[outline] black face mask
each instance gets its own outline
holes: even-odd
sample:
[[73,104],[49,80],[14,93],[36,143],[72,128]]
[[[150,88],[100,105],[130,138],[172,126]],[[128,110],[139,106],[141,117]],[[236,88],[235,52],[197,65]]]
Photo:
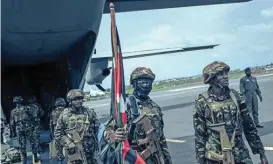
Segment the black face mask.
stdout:
[[152,83],[153,81],[149,79],[137,79],[139,80],[135,81],[133,88],[134,86],[134,95],[138,98],[143,99],[147,99],[150,92],[151,92],[152,88]]

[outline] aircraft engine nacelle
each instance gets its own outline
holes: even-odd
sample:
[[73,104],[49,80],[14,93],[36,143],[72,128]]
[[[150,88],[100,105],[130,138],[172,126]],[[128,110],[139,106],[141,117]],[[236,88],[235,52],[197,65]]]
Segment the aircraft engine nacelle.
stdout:
[[91,60],[91,64],[90,62],[89,67],[86,74],[86,80],[87,84],[92,85],[98,85],[102,84],[102,82],[110,73],[110,69],[112,68],[108,68],[108,58],[94,58],[92,59]]

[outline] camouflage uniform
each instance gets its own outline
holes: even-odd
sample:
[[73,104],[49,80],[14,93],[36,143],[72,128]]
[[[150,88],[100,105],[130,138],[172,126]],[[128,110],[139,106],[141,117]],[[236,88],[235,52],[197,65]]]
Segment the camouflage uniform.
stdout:
[[[221,147],[220,142],[219,133],[211,130],[209,126],[213,124],[221,123],[225,122],[225,128],[227,132],[230,141],[234,132],[235,136],[234,143],[235,144],[232,150],[235,161],[236,164],[240,163],[247,164],[251,164],[253,163],[249,154],[249,152],[244,142],[242,134],[244,133],[247,140],[252,150],[253,154],[260,154],[264,153],[264,148],[255,125],[247,108],[244,97],[238,92],[232,89],[227,88],[225,96],[217,97],[212,91],[210,86],[208,90],[204,93],[199,95],[195,102],[195,107],[193,115],[193,119],[195,132],[195,139],[196,155],[198,163],[218,164],[218,162],[209,157],[210,152],[214,153],[221,154]],[[221,71],[229,71],[229,66],[224,63],[220,62],[213,62],[204,68],[203,73],[203,79],[205,84],[210,83],[213,78]],[[233,101],[233,99],[237,100],[237,102]]]
[[[64,109],[64,110],[61,114],[57,122],[57,125],[54,134],[56,141],[56,142],[60,142],[61,145],[68,149],[70,144],[75,142],[67,136],[65,131],[72,128],[76,127],[76,131],[80,136],[83,135],[83,138],[81,138],[82,143],[87,161],[88,164],[94,164],[98,163],[95,157],[95,153],[98,149],[98,144],[97,137],[98,131],[100,124],[94,109],[92,109],[82,106],[77,111],[72,105],[72,101],[78,99],[83,99],[84,95],[82,91],[77,89],[73,89],[68,92],[67,97],[67,101],[69,102],[70,106],[70,107]],[[83,163],[79,160],[71,162],[74,164]],[[86,130],[84,132],[83,129],[83,125],[88,125]]]
[[33,95],[28,101],[29,105],[28,105],[30,109],[33,114],[34,120],[33,122],[34,126],[34,132],[33,130],[35,142],[37,145],[37,146],[39,150],[40,138],[40,119],[44,114],[44,112],[41,107],[40,104],[38,104],[35,97]]
[[[261,91],[260,89],[256,78],[252,76],[246,76],[240,79],[240,91],[246,98],[246,100],[247,106],[253,116],[254,121],[257,127],[258,124],[259,126],[258,111],[258,101],[257,96],[262,97],[261,95]],[[251,68],[248,68],[244,70],[247,70]]]
[[[50,119],[50,127],[51,133],[54,139],[55,139],[54,135],[54,131],[57,124],[57,121],[61,113],[62,113],[66,106],[66,103],[64,99],[62,98],[57,98],[55,102],[55,109],[51,112]],[[55,145],[57,153],[57,159],[59,160],[63,160],[64,158],[63,153],[63,149],[62,145],[59,144],[59,142],[55,142]]]
[[[33,122],[34,117],[32,113],[30,108],[27,106],[21,106],[14,108],[11,112],[10,123],[12,130],[15,125],[17,136],[19,137],[20,151],[21,155],[21,159],[23,162],[24,163],[26,159],[27,155],[26,150],[27,139],[29,139],[30,144],[32,148],[32,153],[37,155],[37,145],[35,142],[34,136],[33,133],[34,129]],[[23,102],[23,98],[20,96],[16,96],[13,100],[14,103],[20,104]]]
[[[172,163],[166,140],[163,129],[164,129],[163,113],[162,112],[161,108],[152,100],[148,97],[147,99],[143,100],[141,100],[137,99],[138,106],[142,114],[146,114],[152,125],[156,130],[155,132],[158,139],[159,144],[161,148],[163,157],[165,164],[170,164]],[[139,67],[132,72],[130,80],[130,81],[133,86],[134,81],[139,79],[140,78],[146,78],[150,79],[154,82],[155,76],[152,71],[148,68],[143,67]],[[111,135],[113,134],[118,127],[117,127],[114,119],[112,117],[112,120],[106,125],[104,135],[105,140],[106,140],[114,149],[116,145],[116,141],[112,139]],[[130,143],[131,144],[140,139],[144,139],[146,137],[141,125],[137,125],[137,126],[134,131],[129,133],[128,139]],[[152,154],[144,161],[148,164],[158,164],[156,161],[155,154]],[[128,103],[126,112],[128,116],[127,123],[131,124],[133,120],[132,120],[130,107]],[[145,149],[143,149],[139,147],[138,146],[137,151],[142,151]],[[159,151],[155,152],[160,156]]]

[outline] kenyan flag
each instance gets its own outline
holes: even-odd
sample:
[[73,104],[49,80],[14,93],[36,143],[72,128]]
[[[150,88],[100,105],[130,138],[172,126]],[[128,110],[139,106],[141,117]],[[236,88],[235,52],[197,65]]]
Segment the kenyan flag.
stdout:
[[[126,95],[124,75],[123,61],[118,31],[116,27],[115,18],[115,14],[114,7],[113,3],[110,4],[111,18],[111,38],[113,58],[112,66],[113,70],[112,75],[112,82],[111,95],[112,93],[111,102],[111,113],[115,120],[118,127],[123,128],[127,123],[127,114],[125,113],[126,109],[126,104],[125,106],[126,99]],[[127,139],[125,141],[119,144],[118,147],[117,156],[117,160],[118,164],[146,164],[144,161],[136,151],[132,150]]]

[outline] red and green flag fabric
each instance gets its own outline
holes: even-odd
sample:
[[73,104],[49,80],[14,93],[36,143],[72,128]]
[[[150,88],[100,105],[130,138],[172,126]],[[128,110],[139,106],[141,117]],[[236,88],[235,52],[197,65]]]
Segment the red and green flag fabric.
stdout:
[[[114,6],[112,2],[110,5],[111,17],[111,41],[113,57],[112,67],[113,71],[112,73],[111,102],[111,113],[114,118],[115,118],[116,124],[119,128],[123,128],[125,127],[127,123],[126,104],[126,94],[124,74],[123,61],[121,47],[117,27],[116,28],[115,15]],[[119,144],[116,152],[117,156],[116,157],[118,164],[146,164],[139,154],[134,150],[132,150],[127,139],[126,140]]]

